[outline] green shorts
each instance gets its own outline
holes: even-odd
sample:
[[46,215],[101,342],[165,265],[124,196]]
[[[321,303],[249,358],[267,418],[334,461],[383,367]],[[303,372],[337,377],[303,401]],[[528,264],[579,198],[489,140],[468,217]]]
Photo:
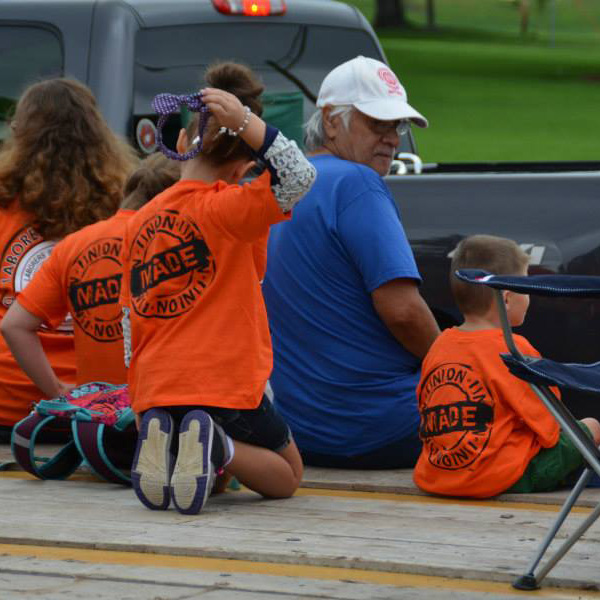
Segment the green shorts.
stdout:
[[[561,431],[558,443],[550,448],[542,448],[539,452],[530,462],[523,475],[514,485],[507,489],[505,493],[527,493],[552,491],[566,484],[567,477],[584,464],[584,460],[581,454],[570,439]],[[578,420],[579,427],[592,439],[592,434],[586,425]]]

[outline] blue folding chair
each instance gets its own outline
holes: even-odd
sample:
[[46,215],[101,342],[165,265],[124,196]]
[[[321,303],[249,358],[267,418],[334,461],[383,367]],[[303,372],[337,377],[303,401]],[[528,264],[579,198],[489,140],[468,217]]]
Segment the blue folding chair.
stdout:
[[593,442],[579,427],[576,419],[551,390],[550,386],[600,394],[600,362],[589,364],[560,363],[549,359],[524,356],[515,345],[502,296],[502,290],[541,296],[567,296],[585,298],[600,298],[600,277],[565,275],[497,276],[478,269],[463,269],[456,272],[456,276],[465,282],[488,286],[493,289],[499,309],[504,336],[509,352],[500,356],[512,374],[527,382],[583,456],[587,465],[565,501],[556,519],[543,540],[525,574],[517,578],[512,584],[516,589],[528,591],[538,589],[542,580],[557,563],[600,516],[600,503],[576,530],[562,543],[538,570],[542,558],[583,490],[595,472],[600,477],[600,452]]

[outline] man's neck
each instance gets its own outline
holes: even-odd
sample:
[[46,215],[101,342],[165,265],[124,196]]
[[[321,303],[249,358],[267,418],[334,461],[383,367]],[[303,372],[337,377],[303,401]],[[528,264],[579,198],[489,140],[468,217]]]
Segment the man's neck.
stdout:
[[321,146],[313,151],[307,152],[307,156],[332,155],[334,155],[334,153],[329,149],[325,146]]

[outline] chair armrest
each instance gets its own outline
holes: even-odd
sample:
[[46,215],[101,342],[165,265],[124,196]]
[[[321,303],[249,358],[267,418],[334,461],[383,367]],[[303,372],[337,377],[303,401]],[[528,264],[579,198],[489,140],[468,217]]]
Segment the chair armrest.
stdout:
[[456,278],[469,283],[478,284],[501,290],[507,290],[519,293],[543,296],[566,296],[586,298],[600,297],[600,276],[586,276],[561,274],[555,275],[541,275],[521,276],[495,275],[481,269],[462,269],[455,272]]

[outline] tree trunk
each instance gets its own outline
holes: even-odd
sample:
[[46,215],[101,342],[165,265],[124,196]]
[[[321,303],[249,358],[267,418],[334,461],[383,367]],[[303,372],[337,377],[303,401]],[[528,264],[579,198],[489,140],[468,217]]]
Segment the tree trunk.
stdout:
[[403,0],[377,0],[375,23],[375,27],[405,27],[408,25],[405,14]]
[[519,6],[520,18],[520,30],[521,36],[526,36],[528,32],[529,28],[529,21],[530,11],[529,0],[520,0]]
[[427,25],[428,29],[432,30],[436,28],[435,21],[435,0],[426,0],[426,7]]

